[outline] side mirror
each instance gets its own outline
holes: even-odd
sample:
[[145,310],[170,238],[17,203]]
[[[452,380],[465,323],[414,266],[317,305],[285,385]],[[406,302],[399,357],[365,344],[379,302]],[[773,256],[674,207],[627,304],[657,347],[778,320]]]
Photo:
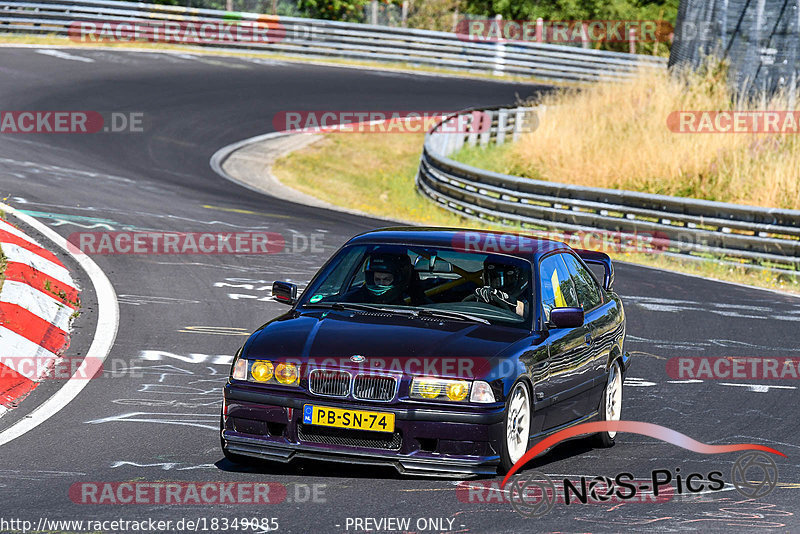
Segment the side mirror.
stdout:
[[584,312],[582,308],[573,308],[563,307],[561,308],[555,308],[550,311],[550,324],[557,328],[575,328],[583,325],[584,321]]
[[603,288],[607,291],[611,291],[614,281],[614,269],[613,264],[610,258],[607,254],[600,252],[587,250],[575,249],[574,250],[587,265],[599,265],[604,269]]
[[280,281],[274,281],[272,288],[272,295],[278,303],[279,302],[290,305],[294,305],[297,301],[297,286],[291,283]]

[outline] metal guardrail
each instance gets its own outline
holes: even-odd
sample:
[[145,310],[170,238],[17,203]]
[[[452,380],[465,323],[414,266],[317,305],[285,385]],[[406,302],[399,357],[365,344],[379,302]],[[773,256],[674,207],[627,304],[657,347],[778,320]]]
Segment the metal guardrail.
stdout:
[[[554,230],[565,232],[612,232],[630,236],[646,236],[658,252],[685,257],[707,258],[800,275],[800,211],[764,208],[620,190],[584,187],[530,179],[483,170],[456,161],[448,157],[465,146],[501,144],[510,138],[515,140],[529,125],[535,125],[546,110],[540,107],[483,110],[480,114],[464,112],[446,118],[433,127],[426,136],[416,183],[419,191],[455,213],[496,223],[543,231]],[[487,124],[486,114],[491,115],[491,128],[471,127],[473,119],[480,119],[480,124]]]
[[226,23],[258,23],[268,28],[279,29],[276,42],[262,43],[242,41],[201,44],[209,46],[318,57],[333,57],[421,65],[449,69],[536,77],[553,81],[586,82],[605,80],[619,80],[633,76],[639,68],[666,68],[666,58],[529,42],[471,42],[453,33],[331,21],[151,4],[139,2],[121,2],[105,0],[65,0],[48,2],[11,1],[0,4],[0,32],[69,35],[70,26],[80,21],[100,23],[109,21],[138,23],[208,21]]

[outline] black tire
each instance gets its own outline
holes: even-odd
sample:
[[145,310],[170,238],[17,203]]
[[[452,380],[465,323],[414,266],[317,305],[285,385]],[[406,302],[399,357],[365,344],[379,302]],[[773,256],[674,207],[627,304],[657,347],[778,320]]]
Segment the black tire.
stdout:
[[[503,435],[500,456],[500,465],[497,471],[501,474],[507,473],[519,459],[521,449],[511,450],[509,443],[510,441],[509,425],[513,424],[520,439],[517,440],[518,443],[524,442],[524,450],[521,451],[523,455],[528,449],[530,434],[530,428],[532,417],[532,406],[530,390],[524,382],[518,381],[512,388],[507,400],[504,415]],[[524,395],[525,401],[527,405],[527,413],[516,415],[512,412],[512,404],[516,403],[518,393]]]
[[[599,408],[599,421],[619,420],[622,408],[622,401],[623,397],[622,392],[622,371],[618,361],[614,360],[609,370],[609,374],[606,386],[604,389]],[[603,448],[612,447],[615,442],[616,432],[612,433],[605,431],[596,434],[595,439],[596,444]],[[615,414],[609,418],[609,411],[607,408],[610,397],[610,388],[614,387],[613,381],[618,380],[619,395],[618,400],[618,405],[610,411]]]

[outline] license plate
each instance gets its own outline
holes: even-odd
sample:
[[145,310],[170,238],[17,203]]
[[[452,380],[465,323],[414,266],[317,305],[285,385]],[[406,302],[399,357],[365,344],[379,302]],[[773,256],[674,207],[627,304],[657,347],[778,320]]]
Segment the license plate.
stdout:
[[386,432],[394,432],[395,414],[389,413],[354,410],[308,405],[304,405],[303,422],[306,424],[362,430]]

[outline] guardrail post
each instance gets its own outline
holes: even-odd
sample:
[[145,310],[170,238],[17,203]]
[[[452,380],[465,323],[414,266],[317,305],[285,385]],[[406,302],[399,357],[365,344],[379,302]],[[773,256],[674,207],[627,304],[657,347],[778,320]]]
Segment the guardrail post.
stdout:
[[480,117],[481,125],[482,129],[480,133],[480,147],[487,147],[491,136],[492,130],[493,117],[494,113],[493,111],[482,111]]
[[447,149],[447,145],[449,138],[443,134],[439,133],[436,134],[437,138],[437,151],[441,154],[445,154]]
[[408,0],[406,0],[402,2],[401,9],[401,26],[405,28],[407,25],[408,10],[409,6]]
[[452,154],[454,150],[455,143],[454,134],[450,133],[441,134],[444,139],[442,143],[442,148],[441,155],[448,156]]
[[463,146],[463,136],[456,132],[451,131],[454,130],[458,130],[459,126],[459,120],[457,116],[444,121],[440,127],[445,130],[440,135],[444,137],[442,144],[443,144],[441,153],[447,157],[461,147],[458,146],[459,136],[461,139],[461,143]]
[[581,33],[582,46],[585,50],[590,48],[590,41],[588,31],[588,22],[582,22],[582,35]]
[[519,138],[522,127],[524,123],[524,119],[525,111],[523,108],[517,108],[515,114],[515,123],[512,137],[512,141],[516,142]]
[[629,31],[628,39],[629,41],[629,53],[631,54],[635,54],[636,52],[636,30],[632,28]]
[[495,64],[493,74],[496,76],[505,76],[505,45],[504,40],[502,37],[502,15],[499,14],[495,16],[495,23],[498,28],[498,40],[496,45],[495,60]]
[[496,145],[503,145],[505,141],[506,130],[507,128],[508,110],[504,109],[500,109],[498,112],[498,122],[496,140]]
[[469,133],[467,137],[468,146],[472,147],[476,146],[477,142],[478,135],[477,130],[481,125],[481,118],[477,112],[472,112],[469,116]]
[[463,115],[458,115],[455,119],[455,126],[453,136],[453,147],[451,153],[457,152],[462,149],[465,143],[465,139],[466,137],[464,127],[467,121],[471,119],[471,114],[469,115],[470,119],[465,119]]
[[536,40],[539,44],[544,42],[544,27],[543,18],[537,18],[536,25]]
[[374,25],[378,25],[378,0],[372,0],[370,4],[370,24]]

